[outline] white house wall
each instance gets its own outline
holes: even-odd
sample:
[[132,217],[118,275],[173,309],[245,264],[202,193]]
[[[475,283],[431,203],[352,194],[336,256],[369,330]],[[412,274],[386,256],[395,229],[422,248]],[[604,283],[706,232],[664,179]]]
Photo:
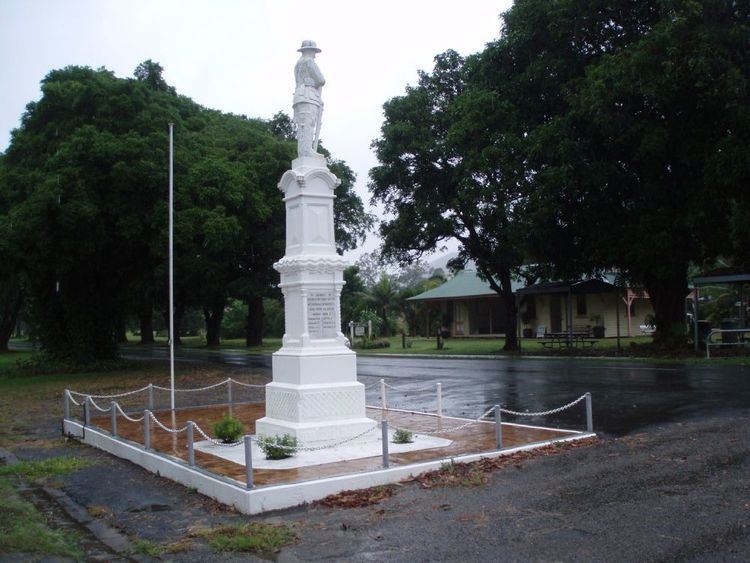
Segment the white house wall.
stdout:
[[[574,330],[582,330],[588,327],[593,327],[596,323],[590,319],[596,316],[602,317],[602,323],[605,328],[605,337],[617,337],[617,317],[616,302],[618,298],[615,294],[607,293],[599,294],[586,294],[587,311],[585,315],[578,316],[576,312],[576,297],[573,296],[572,310]],[[547,332],[551,332],[551,313],[550,308],[551,294],[535,294],[537,318],[530,325],[536,337],[537,328],[541,325],[545,326]],[[635,314],[631,319],[631,336],[640,335],[639,326],[646,323],[646,317],[654,312],[649,299],[635,299]],[[628,336],[628,323],[626,305],[624,301],[620,298],[619,308],[621,336]],[[561,330],[566,330],[568,308],[566,304],[566,294],[560,294],[561,318]]]

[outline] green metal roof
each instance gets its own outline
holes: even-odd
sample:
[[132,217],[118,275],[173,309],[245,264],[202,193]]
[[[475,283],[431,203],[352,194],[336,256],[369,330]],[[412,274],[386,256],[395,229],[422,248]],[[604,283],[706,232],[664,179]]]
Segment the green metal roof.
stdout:
[[[415,296],[409,298],[406,300],[433,300],[472,297],[493,296],[497,296],[497,293],[487,283],[483,281],[477,276],[477,272],[472,270],[462,270],[449,280],[437,287]],[[522,287],[522,283],[514,280],[512,283],[513,292]]]

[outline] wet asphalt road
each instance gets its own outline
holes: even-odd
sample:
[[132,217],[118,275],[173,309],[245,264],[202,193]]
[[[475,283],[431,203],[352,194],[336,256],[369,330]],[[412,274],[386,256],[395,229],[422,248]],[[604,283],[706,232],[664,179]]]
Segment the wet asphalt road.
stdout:
[[[592,393],[595,431],[607,434],[623,435],[666,423],[734,414],[750,406],[750,366],[634,362],[622,360],[593,360],[562,358],[515,358],[465,359],[358,356],[358,377],[367,387],[367,404],[379,404],[378,379],[383,378],[396,389],[388,389],[389,406],[411,410],[435,411],[435,383],[442,383],[444,414],[459,416],[477,417],[495,403],[516,411],[541,411],[562,405],[588,391]],[[255,372],[271,376],[271,358],[221,350],[181,349],[178,356],[182,360],[198,360],[244,366]],[[571,409],[550,417],[515,419],[520,422],[535,423],[581,430],[585,423],[583,403]],[[129,347],[123,355],[133,358],[167,358],[166,350]]]

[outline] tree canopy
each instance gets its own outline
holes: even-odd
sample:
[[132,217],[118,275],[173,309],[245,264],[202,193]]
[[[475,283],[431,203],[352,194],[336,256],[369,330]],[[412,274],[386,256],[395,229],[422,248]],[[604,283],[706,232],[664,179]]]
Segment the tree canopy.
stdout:
[[[154,308],[166,310],[166,275],[168,123],[175,123],[175,289],[177,322],[187,308],[199,308],[205,315],[208,344],[217,344],[223,311],[230,297],[261,304],[277,281],[271,265],[283,255],[284,240],[283,201],[275,185],[294,157],[294,144],[279,133],[271,122],[208,110],[176,92],[163,81],[161,65],[148,60],[137,67],[134,79],[121,79],[104,69],[70,67],[50,72],[42,82],[42,99],[29,104],[0,167],[0,229],[8,235],[0,249],[4,254],[13,249],[19,265],[16,283],[23,285],[36,334],[47,352],[80,359],[116,356],[115,326],[124,315],[137,311],[148,317]],[[353,190],[354,175],[344,162],[332,159],[331,167],[343,180],[338,190],[336,225],[344,248],[354,247],[372,222]]]
[[571,279],[615,268],[630,284],[647,289],[656,312],[657,339],[682,338],[688,264],[734,253],[739,262],[748,254],[729,240],[747,240],[748,122],[750,8],[732,1],[654,0],[633,3],[627,0],[519,0],[504,15],[500,38],[466,61],[451,50],[436,57],[432,73],[421,73],[418,84],[385,104],[382,134],[373,144],[381,164],[370,171],[372,199],[383,203],[393,217],[381,224],[385,253],[404,262],[436,248],[444,239],[455,238],[461,244],[455,267],[474,259],[479,272],[506,301],[507,348],[514,348],[515,304],[511,299],[510,280],[524,263],[536,264],[535,272],[546,278]]

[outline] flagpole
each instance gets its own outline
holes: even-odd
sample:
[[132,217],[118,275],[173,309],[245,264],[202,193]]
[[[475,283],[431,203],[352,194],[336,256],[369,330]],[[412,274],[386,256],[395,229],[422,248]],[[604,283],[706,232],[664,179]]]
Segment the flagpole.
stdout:
[[174,411],[175,407],[175,381],[174,358],[174,290],[173,267],[173,209],[174,201],[173,194],[173,162],[174,158],[173,135],[174,123],[169,123],[169,228],[169,304],[169,334],[170,356],[170,402],[171,410]]

